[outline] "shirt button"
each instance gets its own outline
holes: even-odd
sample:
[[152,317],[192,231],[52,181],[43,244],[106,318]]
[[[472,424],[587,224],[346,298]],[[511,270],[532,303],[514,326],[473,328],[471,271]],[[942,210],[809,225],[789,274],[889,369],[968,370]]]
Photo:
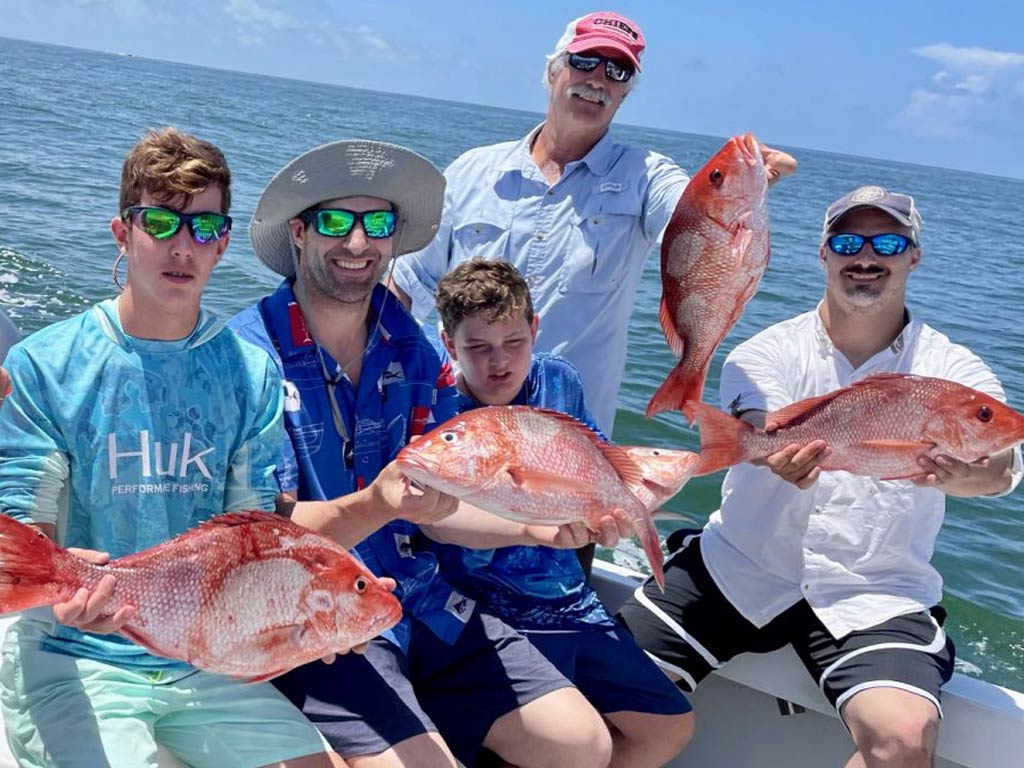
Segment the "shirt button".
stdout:
[[525,280],[528,286],[532,286],[536,283],[537,279],[536,277],[531,275],[531,276],[526,277]]
[[535,239],[539,241],[543,241],[545,238],[545,234],[543,233],[538,233],[535,235]]
[[547,195],[550,196],[554,195],[554,190],[548,190]]

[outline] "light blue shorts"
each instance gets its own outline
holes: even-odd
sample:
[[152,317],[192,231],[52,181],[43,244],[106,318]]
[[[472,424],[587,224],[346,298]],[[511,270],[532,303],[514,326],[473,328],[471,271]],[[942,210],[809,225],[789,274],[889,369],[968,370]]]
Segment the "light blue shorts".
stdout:
[[23,619],[11,626],[4,643],[0,671],[0,699],[8,741],[13,754],[22,768],[64,767],[101,768],[156,768],[158,743],[193,768],[253,768],[326,751],[326,745],[313,725],[269,683],[248,684],[199,670],[172,674],[164,670],[128,669],[103,662],[44,651],[40,646],[44,624]]

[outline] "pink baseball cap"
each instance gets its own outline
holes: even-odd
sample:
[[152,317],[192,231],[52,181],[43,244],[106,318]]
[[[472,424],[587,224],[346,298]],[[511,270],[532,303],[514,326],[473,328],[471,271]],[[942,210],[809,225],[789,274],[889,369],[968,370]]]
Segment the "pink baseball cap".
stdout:
[[631,20],[619,14],[609,11],[593,12],[569,22],[563,35],[556,46],[556,52],[578,53],[585,51],[595,51],[609,55],[623,55],[640,72],[639,58],[645,47],[645,40],[639,27]]

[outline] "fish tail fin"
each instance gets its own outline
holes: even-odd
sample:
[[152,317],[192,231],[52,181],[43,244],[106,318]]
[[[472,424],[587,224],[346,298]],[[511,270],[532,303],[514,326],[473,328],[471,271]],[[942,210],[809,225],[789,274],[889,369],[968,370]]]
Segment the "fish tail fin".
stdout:
[[699,401],[702,395],[706,373],[706,369],[700,371],[698,376],[694,376],[690,366],[684,364],[688,361],[683,360],[673,369],[651,399],[644,414],[648,418],[664,411],[681,410],[688,401]]
[[684,412],[691,422],[696,422],[700,432],[700,447],[699,458],[694,469],[693,476],[702,476],[750,459],[750,453],[745,439],[756,430],[745,422],[704,403],[692,402],[686,404]]
[[56,566],[63,554],[49,538],[40,532],[6,515],[0,514],[0,613],[14,612],[59,602],[64,597],[61,585],[57,584]]
[[664,565],[664,556],[651,512],[645,511],[641,520],[636,521],[635,528],[642,547],[647,557],[654,578],[663,594],[665,589]]

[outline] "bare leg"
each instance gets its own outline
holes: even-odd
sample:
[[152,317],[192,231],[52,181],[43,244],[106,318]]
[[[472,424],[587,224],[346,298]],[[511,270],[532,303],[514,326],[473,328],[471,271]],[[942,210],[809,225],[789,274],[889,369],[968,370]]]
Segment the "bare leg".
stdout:
[[347,764],[340,756],[333,752],[315,754],[271,764],[265,768],[347,768]]
[[435,732],[428,732],[407,739],[378,754],[348,757],[348,764],[353,768],[456,768],[457,762],[441,736]]
[[664,765],[683,750],[693,736],[695,721],[693,712],[675,715],[663,715],[625,711],[606,715],[613,742],[613,750],[609,768],[657,768]]
[[938,710],[928,698],[896,688],[871,688],[854,695],[843,707],[842,716],[850,731],[858,751],[847,764],[847,768],[933,768],[939,723]]
[[499,718],[491,727],[483,744],[509,764],[521,768],[606,768],[611,757],[612,740],[604,721],[576,688],[566,687],[547,694]]

